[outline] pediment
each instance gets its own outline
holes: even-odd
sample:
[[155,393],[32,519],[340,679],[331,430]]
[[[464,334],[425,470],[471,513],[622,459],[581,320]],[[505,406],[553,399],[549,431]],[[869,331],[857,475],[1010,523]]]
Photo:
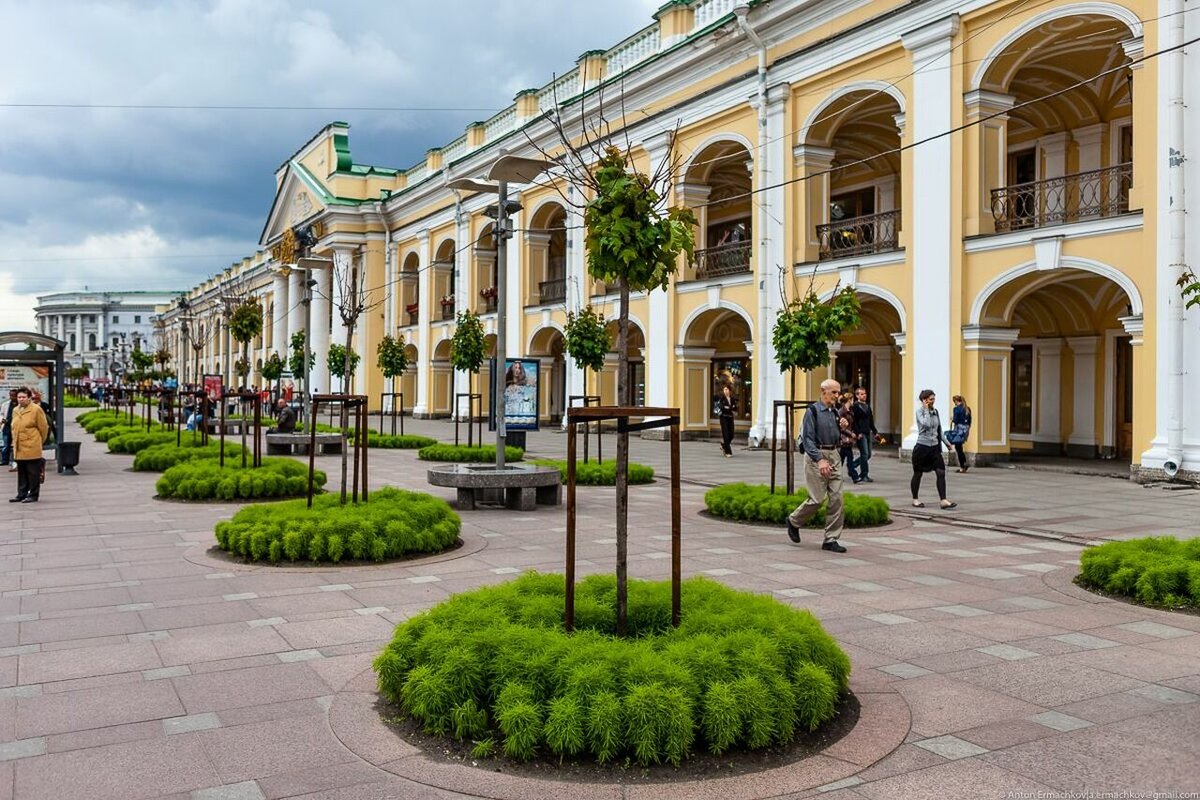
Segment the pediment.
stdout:
[[330,195],[323,185],[301,165],[292,162],[277,191],[260,239],[260,245],[268,246],[278,241],[284,233],[317,216],[326,209]]

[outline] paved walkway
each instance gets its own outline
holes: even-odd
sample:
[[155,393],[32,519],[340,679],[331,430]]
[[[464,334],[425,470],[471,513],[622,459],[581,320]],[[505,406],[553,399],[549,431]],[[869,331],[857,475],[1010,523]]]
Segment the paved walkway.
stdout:
[[[413,769],[418,761],[362,705],[370,690],[369,664],[398,622],[455,592],[504,579],[524,569],[562,570],[563,510],[466,512],[461,551],[425,561],[356,569],[240,567],[208,557],[214,523],[237,510],[233,505],[188,505],[152,500],[155,475],[131,473],[127,456],[112,456],[79,431],[84,443],[80,478],[49,476],[40,505],[7,506],[0,528],[0,798],[413,798],[459,796],[443,786],[483,795],[513,796],[513,786],[466,768]],[[844,798],[1005,796],[1012,791],[1197,791],[1200,780],[1200,619],[1104,601],[1071,585],[1081,541],[1159,533],[1196,534],[1200,493],[1150,489],[1113,479],[990,468],[950,477],[957,513],[902,517],[890,528],[845,534],[846,556],[822,552],[815,533],[795,548],[778,528],[736,525],[699,516],[705,485],[734,480],[766,481],[768,454],[743,452],[724,460],[713,443],[684,443],[684,573],[705,573],[738,588],[768,593],[816,613],[853,659],[853,688],[871,712],[851,743],[783,773],[714,786],[616,787],[609,796],[821,796]],[[666,578],[667,486],[661,482],[631,491],[631,572],[638,577]],[[609,571],[613,563],[612,489],[581,489],[581,570]],[[424,489],[424,467],[411,452],[372,452],[372,481]],[[870,489],[903,510],[908,491],[905,465],[880,457]],[[638,440],[633,457],[662,470],[668,445]],[[531,452],[559,456],[566,446],[561,433],[531,435]],[[562,786],[536,783],[521,796],[563,796]],[[408,429],[453,436],[446,422],[417,422]]]

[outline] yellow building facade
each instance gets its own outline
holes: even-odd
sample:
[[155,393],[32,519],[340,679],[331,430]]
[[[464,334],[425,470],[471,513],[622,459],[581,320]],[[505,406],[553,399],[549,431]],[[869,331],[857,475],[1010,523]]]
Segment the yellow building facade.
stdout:
[[[352,340],[362,359],[353,387],[374,397],[394,389],[375,368],[375,349],[384,334],[404,336],[414,368],[393,387],[416,416],[452,416],[468,380],[449,366],[455,311],[476,310],[494,335],[498,307],[508,319],[506,355],[540,359],[540,412],[547,425],[559,421],[573,394],[615,399],[616,353],[602,375],[586,380],[562,352],[566,313],[590,303],[615,319],[617,295],[587,274],[580,196],[553,170],[536,184],[516,186],[515,236],[507,243],[507,292],[496,297],[496,245],[486,208],[495,197],[450,189],[449,181],[482,176],[502,153],[562,152],[553,118],[577,137],[582,113],[604,104],[615,138],[648,171],[671,159],[670,202],[691,207],[697,217],[695,258],[680,267],[669,289],[632,297],[629,369],[637,403],[681,407],[685,436],[717,431],[712,402],[721,385],[732,385],[740,410],[739,427],[755,445],[772,438],[772,402],[790,397],[789,378],[776,367],[770,334],[777,313],[811,282],[824,295],[851,285],[863,301],[863,324],[832,345],[833,364],[800,380],[796,396],[811,395],[825,376],[869,388],[879,429],[911,446],[917,393],[931,387],[947,421],[951,394],[963,394],[975,415],[967,449],[979,463],[1025,452],[1126,460],[1140,477],[1200,473],[1200,404],[1184,402],[1199,395],[1200,324],[1183,307],[1174,281],[1200,251],[1182,222],[1188,195],[1200,199],[1200,169],[1183,152],[1200,127],[1199,55],[1177,47],[1200,34],[1200,23],[1179,0],[1128,2],[857,2],[672,0],[646,26],[612,48],[587,52],[557,80],[519,93],[512,104],[405,170],[354,164],[346,123],[329,124],[281,165],[259,252],[191,292],[189,308],[164,313],[168,334],[191,370],[229,372],[230,341],[221,330],[220,296],[235,284],[263,298],[269,313],[255,358],[279,351],[304,324],[305,280],[312,283],[313,388],[338,389],[323,362],[329,344],[347,339],[337,308],[353,277],[368,300]],[[313,234],[306,251],[295,248],[296,232]],[[307,254],[307,271],[286,268]]]

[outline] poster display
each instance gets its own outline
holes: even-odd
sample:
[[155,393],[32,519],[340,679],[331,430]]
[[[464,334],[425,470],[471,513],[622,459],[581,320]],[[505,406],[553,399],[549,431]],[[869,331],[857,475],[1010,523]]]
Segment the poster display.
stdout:
[[223,381],[222,376],[213,374],[205,374],[203,377],[203,389],[211,401],[217,401],[223,398]]
[[540,361],[535,359],[507,358],[505,362],[504,416],[506,428],[517,430],[537,430],[539,426],[538,402],[539,398],[538,389]]
[[9,364],[0,364],[0,391],[3,397],[7,398],[11,390],[26,387],[40,392],[43,398],[50,402],[54,396],[50,390],[50,378],[53,368],[52,364],[23,364],[19,365]]

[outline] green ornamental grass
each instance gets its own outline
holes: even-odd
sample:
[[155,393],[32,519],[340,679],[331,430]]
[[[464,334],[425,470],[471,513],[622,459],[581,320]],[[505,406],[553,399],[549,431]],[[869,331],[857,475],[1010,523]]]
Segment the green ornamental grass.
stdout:
[[[580,485],[597,485],[610,486],[615,485],[616,473],[616,463],[614,459],[603,463],[576,461],[576,482]],[[629,485],[653,483],[655,473],[652,467],[629,461],[627,475]],[[567,483],[567,464],[565,460],[547,459],[535,459],[531,463],[540,466],[554,467],[560,471],[563,483]]]
[[99,408],[99,402],[89,397],[69,395],[64,395],[63,404],[63,408]]
[[[710,490],[705,495],[706,510],[712,515],[730,519],[763,522],[782,525],[794,508],[808,498],[807,492],[802,488],[792,495],[786,495],[782,490],[772,495],[768,486],[733,483],[723,485]],[[852,493],[843,493],[843,505],[845,525],[851,528],[877,526],[888,523],[890,508],[884,499]],[[825,523],[825,509],[823,505],[809,523],[809,527],[823,527]]]
[[176,432],[159,430],[148,432],[143,428],[138,430],[120,434],[107,438],[108,450],[113,453],[135,454],[151,446],[167,444],[174,445],[176,437]]
[[734,590],[701,576],[683,582],[681,626],[670,627],[670,582],[629,581],[629,637],[615,638],[615,578],[591,575],[576,586],[576,631],[568,635],[563,629],[564,577],[527,573],[515,581],[456,595],[398,627],[391,642],[374,662],[381,693],[433,734],[486,743],[521,761],[541,753],[559,757],[589,756],[602,763],[628,757],[640,764],[679,763],[698,750],[718,754],[735,747],[753,749],[789,742],[801,731],[812,731],[835,716],[837,700],[848,687],[850,660],[809,612],[793,608],[768,597]]
[[[207,445],[203,444],[201,438],[191,432],[183,432],[179,439],[179,446],[176,445],[174,433],[166,443],[152,445],[137,452],[132,467],[134,471],[163,472],[179,463],[200,459],[219,459],[219,441],[214,438],[209,440]],[[227,440],[224,445],[226,459],[236,459],[239,466],[243,449],[240,444]]]
[[[306,496],[308,480],[308,466],[288,458],[263,458],[261,467],[243,469],[238,462],[227,460],[223,469],[215,459],[200,459],[181,463],[166,470],[155,484],[159,498],[172,498],[193,501],[223,501]],[[315,471],[313,480],[315,489],[324,486],[326,478],[325,472]]]
[[1147,605],[1161,607],[1200,607],[1200,539],[1181,540],[1163,536],[1108,543],[1083,550],[1080,557],[1081,570],[1077,580],[1083,586],[1131,598]]
[[419,449],[438,444],[437,440],[431,437],[409,434],[398,435],[381,434],[370,431],[368,435],[368,447],[386,449]]
[[[417,554],[441,552],[456,543],[460,529],[460,519],[445,501],[430,495],[388,487],[371,493],[366,503],[340,505],[338,497],[332,494],[315,497],[311,509],[301,500],[245,507],[229,520],[218,523],[216,530],[217,543],[221,549],[250,561],[289,562],[303,561],[336,563],[343,560],[380,561]],[[458,727],[469,736],[482,729],[480,712],[461,709]]]
[[[496,453],[494,445],[467,446],[463,445],[434,444],[421,448],[418,452],[418,458],[427,461],[465,463],[486,463],[495,461]],[[524,450],[518,447],[506,446],[505,451],[506,462],[520,461],[524,455]]]

